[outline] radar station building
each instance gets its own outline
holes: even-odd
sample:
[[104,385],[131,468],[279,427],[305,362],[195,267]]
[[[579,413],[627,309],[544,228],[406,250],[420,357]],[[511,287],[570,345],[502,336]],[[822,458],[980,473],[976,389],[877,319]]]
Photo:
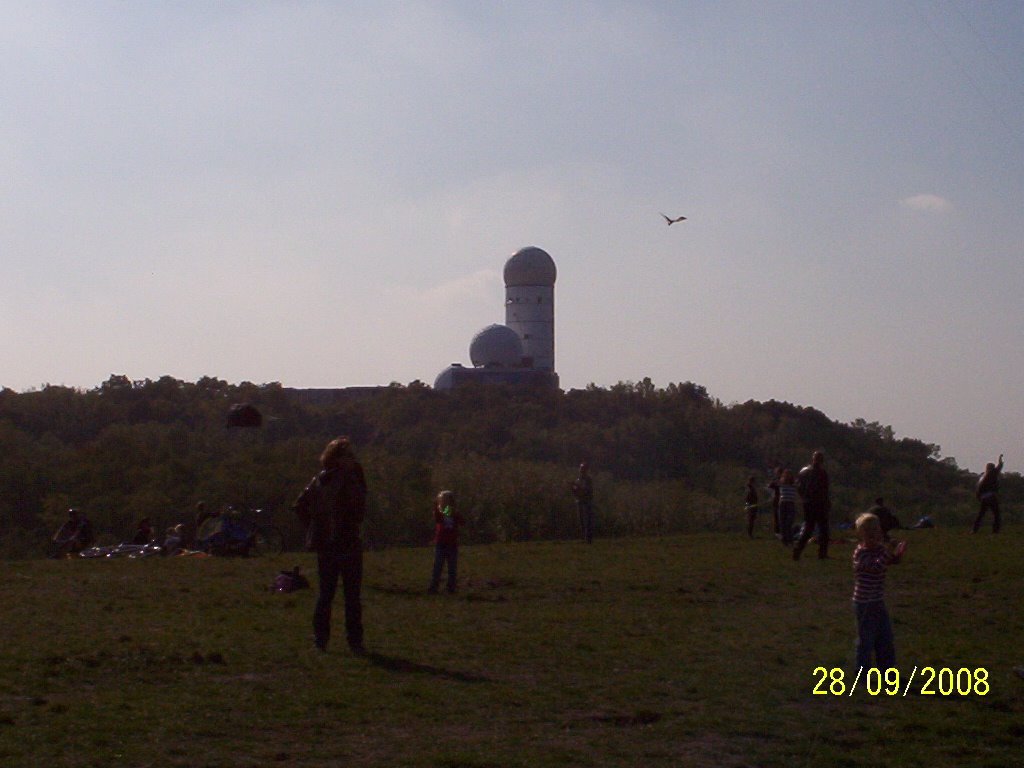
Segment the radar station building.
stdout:
[[504,267],[505,299],[505,325],[493,324],[477,332],[470,345],[471,368],[455,362],[440,373],[433,384],[436,390],[449,390],[470,382],[511,384],[554,389],[558,387],[558,377],[554,369],[554,285],[556,278],[556,266],[550,255],[540,248],[527,247],[519,250],[508,259]]

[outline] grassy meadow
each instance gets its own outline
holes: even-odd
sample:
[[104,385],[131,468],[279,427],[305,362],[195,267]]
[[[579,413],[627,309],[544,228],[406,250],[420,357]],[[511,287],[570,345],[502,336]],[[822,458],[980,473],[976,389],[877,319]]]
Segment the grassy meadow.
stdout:
[[282,596],[267,589],[276,571],[298,563],[314,576],[314,559],[306,553],[271,558],[26,561],[1,563],[0,766],[415,766],[446,768],[505,766],[1010,766],[1024,755],[1024,682],[1012,669],[1024,664],[1024,529],[1013,525],[998,536],[947,529],[902,532],[911,544],[906,561],[890,570],[886,588],[904,683],[914,665],[987,670],[988,695],[921,695],[919,674],[908,696],[868,695],[863,680],[853,696],[814,695],[816,666],[850,668],[853,658],[851,544],[835,545],[831,560],[819,561],[812,546],[799,563],[762,529],[759,539],[721,533],[659,538],[488,545],[462,548],[458,594],[425,594],[433,550],[419,548],[367,553],[363,594],[368,657],[351,656],[343,642],[341,594],[336,604],[335,644],[323,655],[312,648],[310,623],[315,589]]

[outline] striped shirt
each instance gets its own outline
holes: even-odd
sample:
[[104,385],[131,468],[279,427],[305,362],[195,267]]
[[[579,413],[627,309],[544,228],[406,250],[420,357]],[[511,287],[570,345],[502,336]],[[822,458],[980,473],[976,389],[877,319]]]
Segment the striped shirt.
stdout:
[[887,567],[893,560],[893,556],[887,548],[881,544],[871,547],[867,547],[862,544],[858,544],[853,553],[854,583],[853,602],[858,603],[878,602],[884,600],[884,580]]
[[791,484],[781,484],[778,486],[779,498],[780,503],[787,502],[796,503],[798,496],[796,486]]

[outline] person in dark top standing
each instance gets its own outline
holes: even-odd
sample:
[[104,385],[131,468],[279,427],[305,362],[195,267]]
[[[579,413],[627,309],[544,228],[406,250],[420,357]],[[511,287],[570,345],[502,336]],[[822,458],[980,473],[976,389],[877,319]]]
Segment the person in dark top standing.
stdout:
[[773,520],[773,532],[776,536],[780,536],[780,484],[783,471],[782,467],[777,467],[772,472],[772,478],[767,487],[772,493],[771,505]]
[[998,464],[988,463],[984,472],[979,478],[976,489],[976,496],[980,502],[979,510],[973,525],[972,532],[977,534],[986,511],[991,510],[993,514],[993,533],[999,533],[1001,526],[1001,520],[998,499],[998,489],[999,477],[1003,467],[1003,455],[999,454]]
[[884,540],[890,541],[889,531],[901,528],[900,522],[894,513],[885,505],[882,496],[875,499],[875,505],[868,509],[868,514],[873,514],[878,518]]
[[362,570],[362,551],[361,528],[365,514],[366,484],[363,468],[355,458],[348,437],[339,437],[328,443],[320,457],[322,468],[300,495],[295,504],[296,515],[307,530],[306,541],[307,548],[316,552],[318,560],[319,591],[313,618],[314,642],[317,649],[325,651],[330,638],[332,605],[340,577],[344,599],[346,638],[353,653],[364,653],[361,596]]
[[798,561],[805,546],[817,527],[818,547],[818,559],[827,559],[829,539],[829,514],[831,506],[828,474],[824,468],[824,453],[816,450],[812,456],[812,463],[800,470],[797,480],[797,488],[803,502],[805,518],[804,529],[793,551],[793,559]]
[[570,485],[572,493],[575,498],[580,521],[582,537],[588,544],[592,543],[594,525],[593,500],[593,484],[589,472],[588,464],[584,462],[579,465],[579,475]]
[[756,486],[756,477],[751,476],[748,480],[746,488],[745,503],[745,509],[747,517],[747,532],[749,538],[753,538],[753,531],[756,520],[758,508],[758,496]]

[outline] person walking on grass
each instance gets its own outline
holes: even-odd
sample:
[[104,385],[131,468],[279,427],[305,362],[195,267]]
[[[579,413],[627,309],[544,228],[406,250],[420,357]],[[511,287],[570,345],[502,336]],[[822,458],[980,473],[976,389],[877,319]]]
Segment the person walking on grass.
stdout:
[[979,478],[976,489],[976,496],[979,501],[979,510],[972,528],[972,533],[978,533],[985,513],[989,509],[993,514],[993,533],[999,533],[1001,526],[1000,511],[998,501],[998,487],[1000,474],[1003,468],[1003,455],[999,454],[998,464],[988,463],[984,472]]
[[758,495],[756,487],[756,477],[750,476],[747,483],[744,508],[747,516],[747,533],[749,538],[753,538],[753,532],[758,510]]
[[457,588],[458,531],[464,520],[457,510],[454,493],[448,489],[437,494],[434,505],[435,534],[434,538],[435,554],[431,581],[427,591],[432,594],[437,593],[443,567],[447,562],[447,592],[454,593]]
[[296,515],[307,530],[306,546],[317,553],[319,588],[313,620],[315,648],[326,651],[330,636],[332,605],[340,577],[343,591],[347,640],[352,652],[364,654],[361,591],[363,562],[361,532],[366,502],[366,483],[362,465],[355,459],[348,437],[339,437],[329,442],[320,456],[322,469],[302,492],[295,503]]
[[593,483],[589,473],[589,465],[584,462],[580,464],[578,477],[570,483],[570,489],[576,501],[581,529],[581,536],[586,543],[592,543],[594,528],[593,495]]
[[891,550],[886,545],[881,525],[877,516],[871,513],[863,513],[856,520],[855,527],[859,542],[853,553],[854,586],[853,599],[857,627],[856,666],[860,668],[877,666],[883,670],[895,666],[895,648],[891,621],[884,600],[884,581],[888,565],[899,563],[906,548],[906,542],[900,542]]
[[818,559],[827,559],[829,539],[829,514],[831,506],[828,474],[824,468],[824,452],[814,451],[811,464],[800,470],[797,480],[797,489],[803,502],[805,518],[804,528],[793,550],[793,559],[798,561],[805,546],[817,527],[818,549]]

